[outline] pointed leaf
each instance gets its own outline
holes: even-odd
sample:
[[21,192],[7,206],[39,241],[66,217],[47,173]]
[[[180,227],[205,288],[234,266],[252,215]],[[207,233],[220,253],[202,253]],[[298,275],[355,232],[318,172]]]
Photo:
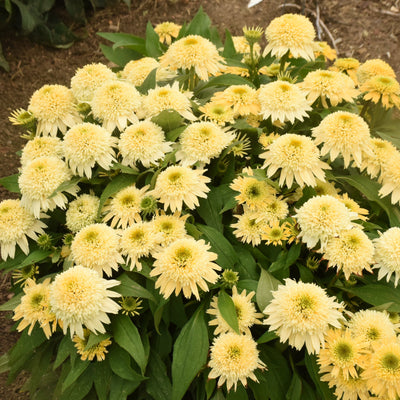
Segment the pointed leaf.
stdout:
[[261,268],[261,273],[258,285],[257,287],[256,300],[260,310],[263,311],[273,298],[272,292],[275,291],[280,283],[274,276],[267,271]]
[[233,301],[231,296],[228,295],[225,291],[221,290],[218,297],[218,308],[223,318],[228,324],[236,333],[240,334],[238,320],[235,305]]

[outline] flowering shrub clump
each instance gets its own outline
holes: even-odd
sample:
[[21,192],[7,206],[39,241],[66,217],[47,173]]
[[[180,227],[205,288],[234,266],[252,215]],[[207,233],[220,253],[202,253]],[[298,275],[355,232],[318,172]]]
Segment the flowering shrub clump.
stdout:
[[22,149],[20,173],[0,180],[6,188],[21,197],[0,202],[1,271],[11,272],[14,296],[0,310],[11,310],[21,339],[1,360],[13,380],[23,369],[31,373],[24,387],[36,399],[246,399],[282,399],[397,400],[400,395],[400,287],[400,122],[393,111],[400,106],[400,89],[392,68],[381,60],[337,59],[327,43],[316,43],[313,24],[303,16],[288,14],[273,20],[265,31],[268,46],[261,48],[262,27],[244,28],[242,37],[232,37],[227,31],[224,43],[202,10],[184,27],[166,22],[154,28],[148,24],[145,38],[116,33],[100,33],[115,45],[102,47],[104,54],[118,66],[112,70],[103,64],[90,64],[78,69],[69,87],[47,84],[33,94],[27,110],[15,110],[9,120],[25,130],[26,146]]

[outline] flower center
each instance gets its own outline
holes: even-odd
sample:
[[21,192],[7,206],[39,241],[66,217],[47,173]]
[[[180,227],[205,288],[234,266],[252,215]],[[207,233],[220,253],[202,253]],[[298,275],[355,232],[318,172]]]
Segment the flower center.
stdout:
[[168,232],[172,230],[173,226],[171,222],[163,222],[161,225],[161,230],[165,232]]
[[85,239],[88,243],[94,243],[98,238],[98,232],[91,231],[86,234]]
[[243,88],[236,88],[233,90],[233,94],[234,93],[238,95],[241,96],[247,93],[247,90]]
[[258,184],[253,184],[249,186],[246,191],[246,195],[251,198],[259,197],[261,193],[261,192],[260,188]]
[[143,239],[145,235],[143,231],[143,230],[139,229],[141,230],[136,230],[132,232],[131,231],[130,238],[133,241],[139,241]]
[[384,369],[389,370],[393,372],[397,371],[400,367],[400,360],[398,356],[392,353],[387,353],[389,354],[385,354],[381,361],[381,365]]
[[41,308],[41,302],[43,301],[44,297],[42,294],[38,293],[36,294],[34,294],[31,299],[31,304],[32,308],[37,309]]
[[305,294],[298,297],[296,305],[297,312],[303,313],[307,314],[307,312],[312,311],[313,307],[315,303],[314,299],[312,299],[309,295]]
[[187,38],[184,43],[189,46],[191,45],[195,45],[199,43],[198,42],[196,38]]
[[175,172],[171,173],[168,177],[168,178],[171,183],[175,183],[179,180],[181,179],[182,175],[180,172]]
[[133,195],[129,194],[121,198],[121,204],[125,206],[130,206],[134,204],[136,199],[135,198]]
[[175,258],[177,262],[179,267],[186,267],[186,266],[188,262],[191,258],[192,256],[192,252],[187,248],[178,248],[175,254]]
[[351,345],[347,343],[344,342],[340,342],[335,346],[334,350],[335,356],[341,361],[350,361],[353,357],[353,350]]
[[237,361],[240,357],[241,353],[241,349],[237,346],[233,345],[235,346],[231,346],[228,350],[228,357],[232,360]]
[[378,329],[376,328],[369,328],[366,333],[366,337],[370,340],[376,341],[375,340],[379,339],[380,335],[380,333]]

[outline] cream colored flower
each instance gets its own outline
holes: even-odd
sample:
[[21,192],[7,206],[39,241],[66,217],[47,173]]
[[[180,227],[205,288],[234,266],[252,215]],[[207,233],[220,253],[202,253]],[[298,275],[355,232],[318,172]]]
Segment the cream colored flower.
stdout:
[[189,209],[193,209],[199,205],[198,198],[207,198],[207,193],[211,190],[207,187],[206,183],[210,182],[210,178],[204,175],[204,170],[191,169],[191,168],[183,166],[170,166],[158,175],[154,189],[151,193],[154,197],[158,198],[160,202],[164,204],[164,210],[166,211],[169,207],[173,213],[175,210],[181,211],[184,203]]
[[231,106],[221,103],[214,101],[210,101],[204,105],[199,107],[199,111],[204,113],[203,117],[208,120],[222,126],[228,123],[234,124],[234,112]]
[[[244,290],[239,294],[236,286],[233,286],[232,291],[232,295],[231,297],[234,304],[240,333],[251,335],[250,328],[255,324],[261,324],[259,318],[263,317],[263,314],[257,312],[254,304],[251,300],[254,296],[256,292],[252,291],[246,295],[246,290]],[[215,318],[209,321],[209,326],[217,326],[214,332],[214,336],[219,334],[233,331],[229,324],[225,320],[221,314],[218,307],[218,297],[214,296],[211,301],[210,308],[206,312]]]
[[279,285],[277,290],[273,292],[273,299],[263,312],[269,317],[264,320],[264,324],[270,325],[269,331],[275,331],[280,338],[281,343],[288,341],[289,345],[294,347],[299,351],[305,344],[308,353],[319,353],[322,344],[323,345],[325,336],[330,326],[337,328],[341,327],[342,314],[340,310],[343,306],[335,301],[335,298],[328,296],[325,290],[313,283],[309,283],[297,282],[291,279],[285,279],[285,285]]
[[344,72],[349,76],[351,77],[355,84],[357,84],[358,80],[357,79],[357,69],[359,68],[360,64],[360,63],[357,59],[353,58],[339,58],[337,59],[336,59],[332,67],[328,68],[331,70],[335,71]]
[[183,93],[179,90],[179,86],[178,82],[175,82],[171,85],[167,85],[149,90],[147,95],[143,99],[143,113],[146,118],[150,118],[157,115],[165,110],[174,110],[191,122],[197,119],[193,114],[191,108],[190,98],[193,94],[190,92]]
[[127,257],[127,263],[132,271],[135,267],[140,272],[142,268],[142,263],[138,260],[142,257],[146,257],[158,250],[162,236],[160,233],[156,233],[152,222],[139,222],[131,225],[121,233],[121,241],[120,243],[122,256],[123,255]]
[[133,123],[138,122],[137,112],[139,111],[142,103],[141,95],[133,85],[127,82],[112,80],[106,82],[100,87],[95,92],[91,103],[92,111],[94,118],[99,119],[102,123],[103,127],[111,133],[116,128],[122,132],[127,127],[128,122]]
[[161,127],[149,120],[145,120],[129,126],[120,135],[119,145],[120,152],[123,158],[122,164],[134,167],[139,160],[146,168],[164,158],[165,154],[172,151],[171,142],[165,141],[165,136]]
[[154,231],[161,234],[160,244],[164,247],[174,242],[187,236],[187,232],[185,228],[185,224],[189,214],[181,216],[179,212],[175,211],[173,215],[168,215],[163,211],[158,211],[153,220],[153,227]]
[[258,380],[254,373],[257,368],[264,370],[266,366],[259,358],[259,353],[257,349],[257,345],[250,335],[241,335],[230,332],[221,335],[214,339],[213,343],[210,350],[210,360],[208,365],[211,369],[208,378],[213,379],[218,378],[218,387],[222,386],[225,382],[228,392],[233,385],[235,392],[239,381],[245,386],[247,386],[247,379],[251,379],[258,382]]
[[56,137],[41,137],[37,136],[31,140],[27,142],[22,151],[21,158],[21,164],[23,168],[30,162],[40,157],[47,156],[54,156],[62,159],[63,154],[62,143],[60,139]]
[[110,134],[107,130],[95,124],[89,123],[83,123],[74,126],[64,135],[63,148],[66,161],[74,174],[81,176],[86,176],[89,180],[92,176],[92,170],[96,164],[100,165],[104,170],[109,170],[113,162],[116,162],[115,153],[112,147],[116,147],[117,139]]
[[398,81],[394,78],[389,76],[379,75],[373,77],[369,79],[361,85],[360,90],[363,93],[365,93],[363,97],[366,101],[370,100],[375,103],[381,102],[384,107],[388,109],[394,106],[400,109],[400,85]]
[[302,15],[296,14],[285,14],[277,18],[273,19],[266,29],[265,33],[268,43],[264,51],[263,56],[267,55],[268,53],[279,58],[283,57],[288,51],[296,58],[303,58],[310,61],[315,59],[314,48],[315,31],[313,26],[309,19]]
[[[56,206],[64,209],[68,199],[63,193],[59,191],[54,195],[55,192],[60,185],[72,178],[72,174],[65,163],[59,158],[52,156],[40,157],[26,165],[22,170],[18,180],[18,183],[22,194],[21,203],[24,207],[31,211],[36,218],[39,218],[41,211],[53,210]],[[74,185],[65,190],[65,191],[75,196],[79,189],[78,185]]]
[[43,229],[47,227],[43,222],[37,219],[26,209],[21,205],[21,201],[16,199],[8,199],[0,202],[0,235],[1,257],[4,261],[9,257],[14,259],[16,247],[17,244],[25,254],[28,255],[29,251],[28,237],[34,240],[38,239],[38,235],[45,233]]
[[66,226],[71,232],[76,233],[88,225],[94,224],[97,218],[100,204],[100,199],[96,196],[88,194],[82,194],[73,201],[69,203],[68,211],[67,209],[66,214]]
[[235,137],[232,132],[220,127],[212,122],[196,122],[187,126],[185,130],[181,133],[179,138],[180,148],[176,153],[176,160],[180,161],[181,165],[187,166],[192,165],[198,162],[207,164],[212,160],[210,159],[216,157],[233,141]]
[[[46,278],[42,283],[36,283],[33,279],[28,279],[23,290],[24,294],[21,298],[21,302],[15,309],[13,319],[16,321],[22,319],[17,328],[18,332],[20,332],[29,326],[28,335],[30,335],[37,321],[44,332],[48,340],[56,328],[56,317],[50,306],[49,300],[50,290],[50,278]],[[53,322],[53,328],[51,325]]]
[[351,159],[354,159],[356,165],[360,167],[362,163],[362,158],[363,154],[371,154],[370,139],[370,132],[368,124],[359,115],[344,111],[337,111],[326,116],[317,127],[313,128],[312,135],[315,139],[316,145],[323,144],[321,155],[329,153],[331,161],[335,160],[340,153],[344,159],[344,167],[347,168],[349,166]]
[[286,81],[278,80],[262,86],[258,90],[258,97],[260,104],[260,113],[263,119],[265,120],[271,117],[272,122],[277,121],[284,123],[289,120],[292,124],[296,119],[303,121],[304,117],[308,117],[307,112],[313,110],[306,98],[305,93],[300,90],[299,86]]
[[321,244],[321,251],[325,249],[328,240],[333,237],[337,237],[341,231],[353,228],[352,220],[358,217],[357,213],[349,211],[345,205],[341,201],[330,195],[314,196],[302,205],[295,216],[299,224],[301,232],[299,236],[302,240],[310,248],[315,247],[320,240]]
[[160,41],[160,42],[164,42],[168,45],[171,45],[172,39],[178,37],[180,29],[183,27],[173,22],[165,21],[167,22],[160,23],[155,26],[154,31],[159,35]]
[[390,341],[396,337],[395,329],[387,314],[376,310],[361,310],[354,314],[348,324],[349,329],[354,337],[361,338],[366,345],[371,345],[380,341]]
[[167,299],[175,291],[176,296],[182,291],[185,298],[190,298],[193,294],[196,299],[200,301],[200,296],[198,288],[206,292],[209,291],[207,282],[215,284],[219,277],[216,272],[222,269],[214,262],[217,258],[217,254],[210,251],[210,245],[206,244],[204,240],[196,240],[190,237],[177,240],[153,255],[155,259],[153,265],[154,267],[150,273],[151,277],[158,276],[157,280],[155,284],[155,288],[160,288],[160,293]]
[[110,320],[107,314],[117,314],[120,306],[110,298],[115,297],[120,297],[120,294],[108,289],[121,283],[116,280],[107,280],[102,278],[96,271],[80,266],[75,266],[57,275],[51,286],[49,299],[51,309],[57,319],[62,321],[62,327],[65,335],[69,327],[71,338],[76,334],[80,338],[84,339],[84,333],[83,326],[85,326],[94,333],[105,333],[105,329],[103,324],[109,324]]
[[261,242],[262,237],[268,224],[266,220],[260,217],[260,212],[245,209],[242,215],[234,215],[238,219],[237,223],[231,224],[231,227],[236,229],[232,232],[241,242],[246,243],[250,243],[253,247],[259,245]]
[[394,71],[390,65],[384,61],[380,59],[370,59],[363,63],[357,70],[357,77],[360,85],[361,85],[371,78],[379,75],[388,76],[393,78],[397,77]]
[[355,98],[360,94],[355,87],[353,80],[342,72],[322,70],[319,69],[308,73],[303,82],[299,83],[299,85],[307,94],[307,100],[312,104],[320,97],[323,107],[328,108],[327,98],[329,100],[331,106],[336,106],[343,101],[353,103]]
[[141,202],[144,197],[149,186],[147,185],[140,189],[133,185],[131,185],[117,192],[105,206],[102,211],[105,215],[102,221],[107,222],[111,220],[111,225],[113,228],[120,227],[124,229],[136,222],[140,222],[142,219],[140,215],[141,209]]
[[379,196],[383,197],[391,194],[391,203],[393,204],[400,203],[400,151],[396,151],[391,154],[389,153],[385,163],[382,166],[381,175],[380,179],[382,183],[382,187],[379,191]]
[[72,92],[76,99],[80,102],[88,102],[92,101],[95,91],[100,87],[106,82],[110,80],[116,80],[116,76],[112,70],[105,65],[100,63],[91,63],[77,69],[75,74],[71,80],[71,88]]
[[[250,46],[245,36],[232,36],[232,39],[236,52],[244,54],[250,54]],[[254,43],[254,45],[253,50],[255,55],[260,55],[261,49],[260,45],[258,43]]]
[[393,273],[394,277],[394,284],[396,288],[400,277],[400,227],[391,227],[376,239],[374,239],[375,251],[375,260],[376,264],[374,268],[378,268],[378,280],[379,280],[385,277],[388,283]]
[[268,148],[266,152],[259,156],[265,160],[263,168],[267,168],[267,176],[272,177],[280,168],[279,186],[286,184],[289,189],[292,185],[294,180],[302,187],[306,185],[311,186],[316,186],[316,178],[323,181],[325,180],[324,169],[331,169],[329,165],[319,159],[319,150],[311,138],[305,136],[294,134],[285,134],[274,140]]
[[202,36],[196,35],[189,35],[174,42],[168,49],[165,54],[160,57],[160,64],[162,67],[166,67],[173,71],[176,71],[180,69],[188,71],[193,68],[197,76],[202,80],[207,81],[210,75],[217,75],[223,68],[223,64],[224,59],[218,54],[218,50],[212,42]]
[[104,224],[92,224],[81,229],[76,235],[71,245],[71,249],[72,257],[75,263],[87,268],[95,270],[101,277],[103,270],[107,276],[112,276],[112,270],[118,270],[120,264],[124,264],[124,260],[119,252],[120,246],[120,239],[116,231],[112,228]]

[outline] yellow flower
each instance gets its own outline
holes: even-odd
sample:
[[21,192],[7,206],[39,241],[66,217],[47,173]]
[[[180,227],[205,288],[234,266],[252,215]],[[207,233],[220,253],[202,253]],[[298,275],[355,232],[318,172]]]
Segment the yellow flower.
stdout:
[[332,49],[328,44],[327,42],[323,41],[316,41],[315,43],[314,41],[315,48],[314,50],[315,56],[319,56],[321,54],[324,56],[325,60],[329,60],[331,61],[335,59],[336,59],[337,55],[336,50]]
[[299,351],[305,344],[308,353],[319,353],[321,345],[323,345],[325,336],[330,326],[341,328],[340,322],[343,318],[341,313],[342,305],[336,302],[334,298],[327,295],[325,290],[313,283],[307,283],[299,282],[289,279],[285,279],[285,285],[279,285],[277,290],[273,292],[273,299],[263,312],[269,317],[264,320],[264,324],[270,325],[269,331],[275,331],[280,338],[281,343],[288,341],[289,345],[294,347]]
[[165,141],[165,136],[161,127],[149,120],[145,120],[129,126],[120,134],[119,146],[120,152],[123,158],[122,164],[134,167],[136,163],[140,161],[145,168],[149,168],[151,164],[155,164],[159,160],[164,158],[165,154],[172,151],[171,144],[173,143]]
[[95,124],[89,123],[83,123],[74,126],[64,135],[63,147],[65,159],[72,171],[75,175],[86,176],[89,180],[92,176],[92,170],[96,164],[100,165],[104,170],[109,170],[113,162],[116,161],[113,147],[116,147],[117,139],[110,134],[107,130]]
[[400,344],[398,340],[395,340],[387,342],[383,341],[375,346],[368,365],[362,375],[370,392],[381,399],[390,400],[397,400],[400,396]]
[[263,370],[267,367],[259,358],[259,354],[257,349],[257,345],[250,335],[241,335],[230,332],[221,335],[214,339],[213,343],[210,350],[210,360],[208,365],[211,369],[208,378],[213,379],[219,378],[218,383],[219,387],[226,383],[228,392],[234,386],[235,392],[239,381],[245,386],[247,386],[247,379],[251,379],[257,382],[259,381],[253,372],[258,368]]
[[64,334],[70,329],[71,339],[74,334],[83,339],[84,337],[83,324],[94,333],[105,333],[104,323],[109,324],[110,320],[107,314],[117,314],[121,307],[110,297],[120,297],[120,294],[108,289],[121,283],[116,280],[107,280],[102,278],[96,271],[80,266],[75,266],[57,275],[50,288],[50,306],[57,319],[61,320]]
[[387,76],[395,78],[396,76],[394,71],[389,64],[384,61],[380,59],[372,59],[365,62],[358,68],[357,73],[357,77],[360,85],[364,84],[368,80],[373,77],[379,75]]
[[198,162],[208,164],[212,158],[219,156],[223,149],[227,147],[231,143],[235,137],[232,132],[220,127],[212,122],[196,122],[187,126],[185,130],[181,133],[179,138],[180,148],[176,153],[176,160],[181,162],[182,165],[187,166],[192,165]]
[[400,151],[396,151],[391,154],[389,153],[385,163],[382,165],[381,176],[382,186],[378,194],[382,197],[386,196],[391,193],[391,203],[393,204],[400,203]]
[[303,242],[310,248],[315,247],[320,240],[321,244],[321,250],[324,250],[328,240],[339,235],[341,231],[353,228],[352,220],[357,218],[358,216],[355,212],[349,211],[345,205],[341,201],[334,197],[329,195],[322,196],[315,196],[311,198],[300,207],[294,217],[297,218],[301,231],[300,236]]
[[183,166],[170,166],[158,175],[154,189],[151,193],[154,197],[158,198],[160,202],[164,204],[164,210],[166,211],[169,207],[173,213],[175,210],[181,211],[184,202],[189,209],[193,209],[199,205],[198,198],[207,198],[207,193],[211,190],[207,187],[206,183],[210,182],[210,178],[204,175],[204,170],[191,169],[191,168]]
[[268,147],[266,152],[259,156],[265,160],[263,168],[267,168],[267,176],[272,177],[280,168],[279,186],[286,184],[289,189],[292,185],[294,180],[302,187],[306,185],[311,186],[316,186],[316,178],[323,181],[325,180],[324,169],[331,169],[329,165],[319,159],[319,150],[311,138],[305,136],[294,134],[285,134],[274,140]]
[[218,50],[212,42],[202,36],[196,35],[189,35],[174,42],[168,49],[165,54],[160,57],[160,64],[162,67],[166,67],[173,71],[180,69],[188,71],[193,68],[197,76],[202,80],[207,81],[210,75],[217,75],[222,69],[224,59],[218,54]]
[[349,329],[354,337],[361,338],[366,345],[371,345],[380,341],[389,341],[396,337],[395,329],[387,314],[376,310],[362,310],[354,313],[348,324]]
[[112,276],[112,270],[118,270],[119,264],[124,264],[124,261],[119,252],[120,240],[116,231],[112,228],[104,224],[92,224],[81,229],[76,235],[71,245],[72,257],[76,263],[83,266],[95,270],[101,277],[103,270],[107,276]]
[[[39,218],[41,211],[53,210],[57,206],[63,209],[68,201],[67,197],[60,191],[55,195],[52,195],[62,183],[71,179],[73,175],[65,163],[57,157],[53,156],[46,156],[38,158],[31,162],[23,168],[19,177],[18,182],[22,194],[21,203],[26,209],[31,211],[36,218]],[[64,190],[74,196],[79,189],[78,185],[74,185]]]
[[182,291],[185,298],[190,298],[193,294],[196,299],[200,301],[200,295],[197,287],[206,292],[209,291],[207,282],[215,284],[219,277],[216,272],[222,269],[214,262],[217,258],[217,254],[210,251],[210,246],[203,240],[196,240],[190,237],[177,240],[153,255],[155,259],[153,265],[154,267],[150,273],[151,277],[158,276],[157,280],[155,284],[155,288],[160,288],[160,292],[166,300],[175,291],[176,296]]
[[344,111],[337,111],[326,116],[317,127],[313,128],[312,135],[315,139],[316,145],[323,144],[321,155],[329,153],[331,161],[335,160],[340,153],[344,159],[344,168],[348,167],[351,159],[354,159],[356,165],[360,168],[362,161],[362,154],[371,154],[370,143],[370,132],[368,124],[359,115]]
[[235,117],[241,116],[245,116],[251,114],[259,114],[260,110],[260,106],[258,98],[257,91],[249,86],[245,84],[246,85],[232,85],[220,92],[216,92],[210,100],[215,103],[223,104],[229,107],[233,107]]
[[358,80],[357,79],[357,69],[359,68],[360,64],[360,63],[357,59],[353,58],[340,58],[336,59],[332,67],[328,68],[331,70],[340,72],[344,72],[351,77],[355,84],[357,84]]
[[76,109],[76,100],[75,100],[71,90],[64,86],[60,85],[45,85],[34,92],[30,100],[28,111],[32,113],[38,122],[36,131],[38,135],[42,134],[45,136],[49,135],[56,136],[58,130],[65,134],[67,127],[71,127],[82,121]]
[[264,240],[268,246],[271,244],[275,246],[279,245],[282,246],[282,241],[286,241],[290,236],[291,233],[286,223],[281,224],[277,221],[266,227],[264,232],[262,236],[262,240]]
[[277,18],[273,19],[266,29],[265,33],[268,43],[263,54],[264,56],[271,52],[271,55],[281,58],[289,51],[296,58],[303,58],[310,61],[315,59],[314,50],[315,44],[314,46],[315,31],[313,26],[309,19],[304,16],[296,14],[285,14]]
[[253,177],[240,176],[235,178],[231,184],[230,183],[230,188],[240,193],[234,197],[239,204],[245,204],[250,210],[255,211],[264,208],[265,202],[272,200],[274,195],[276,194],[276,190],[271,186],[264,180],[259,180]]
[[232,108],[228,105],[220,103],[214,101],[210,101],[203,106],[198,107],[200,112],[204,113],[204,118],[209,120],[219,125],[224,125],[228,123],[234,124],[234,113]]
[[232,232],[241,242],[246,243],[251,243],[252,247],[259,245],[261,242],[262,236],[265,231],[267,227],[267,223],[264,219],[260,218],[260,213],[258,212],[245,209],[243,214],[234,216],[239,220],[230,226],[236,229]]
[[392,77],[388,76],[380,75],[372,77],[363,83],[363,84],[360,88],[361,92],[365,93],[363,97],[366,100],[370,100],[375,103],[382,102],[382,105],[386,108],[390,108],[394,106],[400,109],[400,85],[396,79]]
[[142,100],[140,94],[132,83],[114,80],[112,80],[105,83],[95,91],[94,96],[91,102],[92,111],[94,118],[99,119],[102,123],[103,127],[111,133],[116,128],[121,131],[125,129],[129,122],[134,123],[138,122],[138,118],[136,114],[140,109]]
[[374,268],[378,268],[378,281],[386,276],[388,283],[393,273],[394,275],[394,285],[397,286],[400,276],[400,227],[392,227],[382,234],[376,239],[374,239],[375,251],[375,258],[376,264]]
[[362,338],[352,336],[350,331],[347,329],[330,329],[327,333],[325,339],[325,345],[321,350],[318,357],[319,370],[322,375],[328,373],[334,377],[342,376],[346,381],[350,378],[356,379],[359,375],[359,368],[365,367],[368,352],[365,344]]
[[[236,52],[245,54],[249,54],[250,52],[250,46],[245,36],[233,36],[232,38],[233,42]],[[261,48],[259,44],[255,42],[253,50],[255,55],[259,55],[261,51]]]
[[373,399],[370,394],[366,385],[366,381],[360,376],[354,378],[350,376],[346,380],[341,373],[337,376],[334,376],[328,373],[324,375],[320,378],[322,382],[327,382],[330,388],[337,386],[334,393],[338,400],[369,400]]
[[312,104],[320,97],[324,108],[328,108],[327,98],[329,100],[331,106],[336,106],[343,101],[354,103],[354,98],[359,95],[359,91],[355,88],[353,80],[348,76],[343,73],[335,71],[317,70],[308,73],[303,82],[299,83],[300,87],[307,92],[307,100]]
[[47,227],[43,222],[37,219],[27,210],[23,207],[20,200],[14,199],[8,199],[0,202],[0,237],[1,257],[4,261],[9,257],[14,259],[16,247],[17,244],[25,254],[28,255],[29,251],[28,237],[34,240],[38,240],[38,235],[45,233],[43,229]]
[[350,211],[355,212],[359,215],[357,219],[364,220],[364,221],[368,219],[367,214],[368,216],[369,211],[366,209],[360,207],[357,203],[357,202],[350,198],[349,198],[347,193],[345,193],[341,196],[335,196],[341,201],[342,201],[349,210]]
[[81,356],[81,360],[84,361],[88,360],[92,362],[95,356],[98,362],[105,360],[105,354],[108,353],[106,347],[112,343],[110,339],[105,339],[88,348],[88,344],[89,338],[91,332],[87,329],[84,329],[84,337],[80,338],[77,334],[73,336],[72,340],[75,344],[75,348],[77,349],[77,353]]
[[105,65],[100,63],[91,63],[93,64],[88,64],[81,68],[77,69],[75,74],[71,80],[71,88],[72,92],[76,99],[80,102],[88,102],[92,101],[95,91],[100,87],[106,82],[110,80],[116,80],[116,75],[112,71],[112,70]]
[[[238,322],[239,332],[251,335],[250,328],[255,324],[261,324],[259,318],[263,317],[263,314],[257,312],[254,304],[251,300],[256,293],[253,291],[247,294],[245,289],[239,294],[236,286],[233,286],[232,291],[232,295],[231,297],[234,304]],[[215,295],[210,304],[211,308],[207,310],[207,313],[216,318],[209,321],[209,326],[216,326],[214,333],[214,335],[218,335],[221,333],[231,332],[232,329],[220,313],[218,306],[218,299]]]
[[69,207],[66,213],[66,223],[67,227],[71,232],[75,233],[79,231],[88,225],[94,224],[97,218],[100,201],[98,197],[88,194],[83,194],[73,201],[69,203]]
[[[36,283],[33,279],[28,279],[23,290],[24,294],[21,298],[21,302],[15,309],[13,319],[16,321],[22,319],[17,328],[19,333],[29,325],[28,335],[30,335],[34,326],[37,322],[43,330],[48,340],[56,328],[56,317],[50,306],[49,300],[50,290],[50,277],[41,283]],[[53,327],[50,326],[53,322]]]
[[149,90],[147,95],[143,99],[143,113],[146,118],[150,118],[157,115],[164,110],[174,110],[184,117],[186,119],[190,121],[196,120],[196,118],[193,114],[191,108],[190,97],[192,96],[192,92],[180,93],[178,82],[175,82],[171,85],[167,85]]
[[316,181],[317,185],[313,187],[317,195],[321,196],[322,195],[330,195],[336,197],[339,191],[339,190],[335,188],[334,184],[330,182],[325,182],[318,180]]
[[177,38],[179,34],[179,32],[182,26],[175,23],[166,21],[167,22],[160,23],[155,26],[154,30],[159,36],[160,42],[164,42],[168,45],[171,45],[172,39],[173,38]]
[[142,263],[138,260],[142,257],[146,257],[158,250],[162,236],[160,233],[156,233],[152,222],[139,222],[131,225],[121,233],[121,239],[120,243],[122,256],[123,255],[127,257],[127,263],[132,271],[136,267],[137,271],[142,271]]
[[179,212],[175,211],[173,215],[168,215],[163,211],[157,213],[153,219],[153,227],[154,231],[160,233],[161,235],[160,243],[163,247],[167,246],[177,240],[186,237],[187,233],[185,227],[185,223],[190,214],[188,214],[181,216]]
[[141,218],[140,214],[141,210],[141,202],[144,197],[149,186],[148,185],[140,189],[136,188],[135,185],[131,185],[117,192],[105,206],[102,211],[106,214],[103,218],[104,223],[111,220],[111,225],[113,228],[120,227],[124,229],[136,222],[140,222]]
[[40,157],[47,156],[54,156],[62,159],[63,154],[62,143],[60,139],[56,137],[39,137],[37,136],[31,140],[27,142],[22,151],[21,158],[21,164],[23,168],[30,162]]
[[308,117],[307,111],[311,111],[312,109],[307,100],[304,92],[302,92],[298,86],[286,81],[277,80],[277,81],[269,83],[260,87],[258,91],[258,96],[260,103],[260,113],[264,120],[270,117],[273,122],[278,121],[282,123],[289,121],[293,124],[296,119],[303,121],[304,117]]

